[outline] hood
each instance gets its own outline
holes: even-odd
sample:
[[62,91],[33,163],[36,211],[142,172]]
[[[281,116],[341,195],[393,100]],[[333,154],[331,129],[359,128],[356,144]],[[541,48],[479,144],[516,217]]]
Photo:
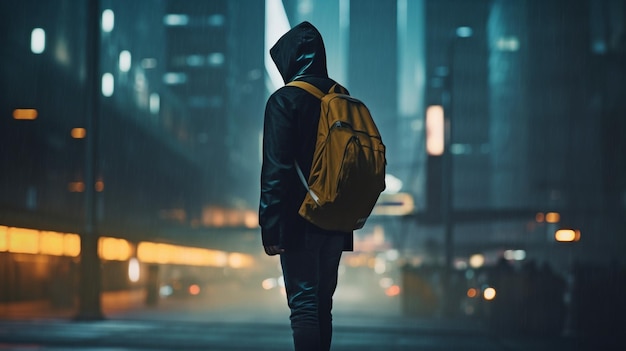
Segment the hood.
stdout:
[[326,56],[325,49],[321,34],[310,22],[302,22],[283,35],[270,50],[270,54],[280,73],[285,83],[289,82],[300,76],[308,75],[328,77],[326,62]]

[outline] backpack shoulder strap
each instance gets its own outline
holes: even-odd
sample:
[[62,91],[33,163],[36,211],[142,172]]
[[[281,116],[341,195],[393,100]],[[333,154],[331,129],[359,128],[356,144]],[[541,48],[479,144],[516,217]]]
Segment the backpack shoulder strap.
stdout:
[[336,83],[330,88],[328,93],[334,93],[338,94],[349,95],[348,91],[342,86],[341,85]]
[[288,83],[287,82],[287,86],[294,86],[302,89],[308,92],[316,97],[321,100],[326,94],[312,84],[309,83],[304,81],[292,81]]
[[316,97],[321,100],[326,94],[330,94],[335,93],[348,95],[347,90],[342,86],[338,84],[334,83],[330,89],[329,89],[328,93],[323,93],[322,91],[312,84],[304,81],[292,81],[286,84],[288,86],[293,86],[298,87],[308,92]]

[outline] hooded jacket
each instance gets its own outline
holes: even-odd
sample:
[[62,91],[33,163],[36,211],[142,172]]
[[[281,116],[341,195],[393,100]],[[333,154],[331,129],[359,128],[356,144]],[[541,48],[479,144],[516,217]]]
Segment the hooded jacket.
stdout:
[[[262,231],[263,246],[278,245],[288,250],[296,250],[304,248],[305,229],[308,224],[297,212],[306,194],[306,189],[298,177],[293,161],[297,161],[305,177],[310,172],[317,134],[320,110],[320,100],[301,89],[291,86],[283,86],[273,93],[267,101],[264,118],[263,151],[263,161],[261,173],[261,192],[259,210],[259,221]],[[323,91],[329,91],[336,82],[328,77],[325,49],[321,35],[313,25],[304,21],[284,34],[270,50],[270,54],[285,83],[295,80],[304,80],[314,85]],[[329,234],[346,236],[344,250],[352,250],[352,233],[328,232]]]

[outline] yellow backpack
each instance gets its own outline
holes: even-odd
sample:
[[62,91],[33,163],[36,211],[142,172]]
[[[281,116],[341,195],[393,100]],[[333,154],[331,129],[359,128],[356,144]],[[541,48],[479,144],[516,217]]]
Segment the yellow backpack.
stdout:
[[317,135],[317,140],[310,174],[307,181],[296,161],[296,168],[301,179],[308,192],[299,210],[299,214],[312,223],[324,229],[348,232],[362,228],[370,214],[380,194],[385,188],[385,170],[386,166],[385,147],[377,127],[367,107],[359,100],[343,93],[337,93],[334,86],[326,94],[313,85],[303,81],[292,81],[286,85],[302,88],[321,100],[321,111]]

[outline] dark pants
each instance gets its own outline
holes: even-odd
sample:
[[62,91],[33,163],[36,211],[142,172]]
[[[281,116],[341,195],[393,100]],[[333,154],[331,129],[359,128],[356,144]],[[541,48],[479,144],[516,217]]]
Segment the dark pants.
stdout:
[[296,351],[329,351],[332,337],[332,297],[337,285],[338,268],[343,248],[344,238],[340,235],[330,235],[322,231],[309,227],[306,234],[306,248],[301,251],[287,251],[281,254],[281,262],[288,302],[291,312],[290,318],[295,348]]

